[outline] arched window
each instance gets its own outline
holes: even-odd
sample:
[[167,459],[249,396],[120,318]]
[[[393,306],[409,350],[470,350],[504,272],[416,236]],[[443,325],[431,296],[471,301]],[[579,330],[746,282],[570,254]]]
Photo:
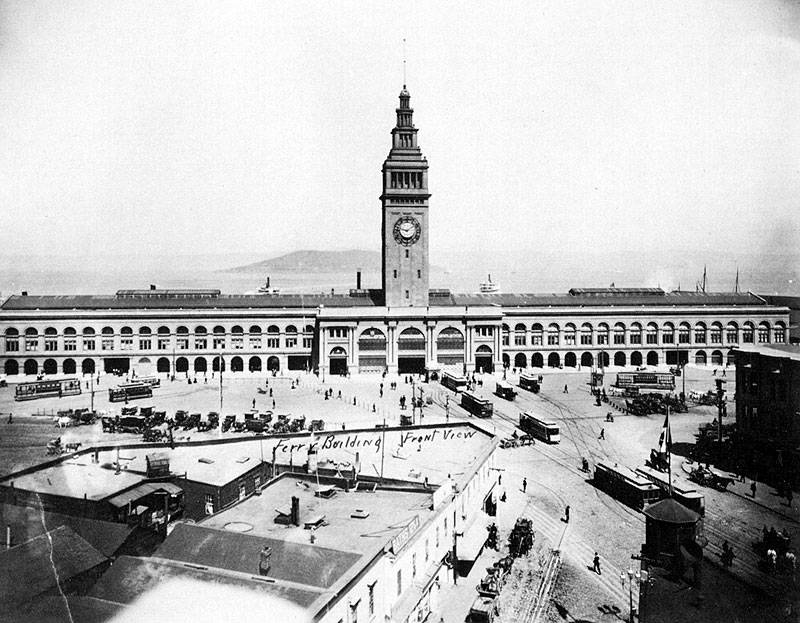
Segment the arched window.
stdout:
[[[225,349],[226,345],[226,332],[224,327],[218,325],[213,328],[212,346],[213,350],[218,350]],[[224,369],[224,363],[223,365],[223,371]]]
[[581,345],[593,345],[593,326],[589,323],[584,323],[581,328],[581,338],[580,336]]
[[151,338],[152,332],[149,327],[140,327],[139,332],[139,350],[151,350],[152,346],[152,342]]
[[609,326],[605,323],[600,323],[596,334],[597,340],[597,345],[603,346],[604,345],[608,345],[609,341]]
[[508,325],[504,323],[501,328],[502,346],[510,346],[510,329]]
[[95,341],[95,330],[91,327],[84,327],[82,330],[82,349],[85,351],[91,351],[95,350],[96,346]]
[[[244,332],[242,326],[236,325],[231,328],[231,347],[235,350],[240,350],[244,348]],[[232,371],[234,368],[232,363],[232,365]]]
[[262,330],[260,326],[256,325],[252,325],[249,329],[248,336],[249,345],[251,349],[260,349],[262,346]]
[[280,329],[274,325],[270,325],[267,330],[267,340],[266,344],[267,348],[271,348],[276,349],[280,347]]
[[673,344],[675,341],[675,333],[674,324],[668,322],[663,325],[662,332],[662,344]]
[[632,345],[642,345],[642,329],[641,324],[637,323],[633,323],[630,328],[629,335],[629,343]]
[[[176,334],[176,350],[188,350],[190,341],[189,334],[189,329],[185,326],[178,326],[175,332]],[[178,371],[176,361],[175,366],[175,371]]]
[[313,345],[314,333],[314,327],[310,325],[306,325],[303,332],[303,349],[311,349]]
[[527,329],[525,325],[520,323],[515,326],[515,333],[514,344],[517,346],[526,346],[526,339]]
[[[58,333],[56,329],[52,327],[47,327],[44,332],[44,350],[48,352],[58,351]],[[55,372],[45,372],[51,374]],[[54,360],[49,360],[51,361],[55,364]],[[47,368],[52,369],[52,366]]]
[[437,337],[437,350],[442,351],[452,351],[463,352],[464,346],[464,338],[463,334],[459,329],[452,327],[447,327],[440,332]]
[[[160,326],[157,330],[157,336],[156,345],[158,350],[168,350],[170,347],[171,338],[170,333],[170,329],[165,326]],[[169,372],[169,368],[165,371]]]
[[5,348],[6,352],[19,352],[19,333],[17,329],[13,328],[7,328],[5,331]]
[[555,323],[551,323],[548,328],[547,339],[547,344],[551,346],[555,345],[559,345],[560,341],[560,330],[559,325]]
[[726,342],[729,344],[738,344],[739,340],[739,336],[738,333],[739,331],[737,323],[733,322],[729,322],[726,327],[725,331],[726,335]]
[[748,321],[744,323],[742,330],[742,343],[754,343],[754,333],[755,329],[753,323]]
[[28,352],[37,351],[39,347],[39,338],[37,329],[28,327],[25,331],[25,351]]
[[[576,343],[576,335],[577,333],[575,325],[569,322],[564,329],[564,344],[568,346],[574,346]],[[575,367],[575,364],[570,365],[565,358],[565,364],[569,367]]]
[[195,336],[194,343],[194,348],[197,350],[203,350],[207,349],[207,335],[208,333],[206,327],[200,326],[195,327],[194,332]]
[[678,332],[678,344],[690,344],[690,331],[691,329],[689,323],[684,322],[679,325]]
[[718,322],[714,322],[711,326],[710,333],[710,344],[722,344],[722,333],[723,331],[722,324]]
[[133,332],[132,328],[125,326],[120,331],[120,350],[133,350]]
[[286,348],[296,348],[298,343],[298,332],[297,328],[293,325],[288,325],[285,330],[285,334]]
[[537,323],[532,325],[531,336],[531,345],[536,346],[541,346],[543,343],[543,328],[541,324]]
[[759,324],[758,329],[758,343],[770,343],[770,333],[771,331],[769,322],[764,321]]
[[626,328],[623,323],[616,323],[614,327],[613,340],[615,345],[625,345],[625,334]]
[[707,329],[705,324],[699,321],[694,328],[694,342],[697,344],[706,344],[707,340]]
[[774,343],[786,343],[786,328],[784,322],[777,322],[774,327]]
[[659,329],[657,323],[651,322],[647,324],[646,333],[646,343],[652,345],[658,344],[658,333]]
[[[373,354],[378,353],[385,355],[387,340],[385,335],[380,329],[374,328],[368,328],[363,331],[359,337],[358,342],[359,353],[369,353]],[[383,356],[381,365],[385,366],[385,356]],[[377,361],[376,367],[381,362]],[[365,357],[364,360],[369,359]]]

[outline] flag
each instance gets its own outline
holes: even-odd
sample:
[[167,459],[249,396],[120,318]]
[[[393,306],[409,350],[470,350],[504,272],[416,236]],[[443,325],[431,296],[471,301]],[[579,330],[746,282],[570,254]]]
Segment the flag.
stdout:
[[666,453],[670,452],[672,442],[670,429],[669,424],[669,414],[667,414],[665,419],[659,439],[658,446],[658,451],[661,453]]

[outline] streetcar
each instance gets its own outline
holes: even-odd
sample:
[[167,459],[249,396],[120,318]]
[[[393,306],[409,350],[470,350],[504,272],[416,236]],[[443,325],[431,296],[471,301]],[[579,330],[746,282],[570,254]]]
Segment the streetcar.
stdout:
[[493,413],[493,404],[490,400],[484,399],[472,392],[468,391],[464,391],[461,395],[461,406],[474,416],[483,418],[486,417],[492,417]]
[[616,380],[615,387],[621,388],[654,389],[668,391],[674,391],[675,387],[674,375],[670,373],[636,372],[623,372],[616,375]]
[[[689,485],[673,479],[672,484],[672,498],[704,517],[705,512],[704,495]],[[663,498],[670,497],[669,475],[665,473],[646,466],[644,467],[636,468],[636,472],[651,481],[660,488]]]
[[521,412],[519,418],[519,428],[531,435],[535,438],[550,444],[555,444],[560,442],[560,433],[559,426],[555,422],[547,421],[541,419],[528,412]]
[[646,505],[659,501],[662,497],[661,489],[650,480],[628,468],[617,464],[609,464],[600,462],[595,465],[594,483],[598,488],[604,491],[619,501],[628,505],[638,510],[642,510]]
[[526,390],[530,391],[534,393],[538,393],[540,389],[540,385],[537,377],[531,374],[521,373],[519,377],[519,387]]
[[127,384],[122,384],[114,388],[109,389],[109,402],[121,402],[133,399],[146,398],[151,398],[153,394],[152,386],[145,383],[131,383]]
[[494,393],[499,397],[503,398],[510,401],[514,400],[517,394],[513,387],[508,382],[500,380],[496,382],[496,388]]
[[441,374],[440,383],[447,388],[457,393],[466,389],[467,384],[467,380],[465,377],[456,375],[446,371]]
[[161,379],[155,376],[148,376],[144,377],[137,377],[135,382],[138,383],[147,384],[153,387],[158,387],[161,383]]
[[67,379],[46,380],[40,381],[19,383],[16,387],[15,396],[15,401],[22,401],[48,397],[57,397],[81,394],[81,381],[77,378],[65,378]]

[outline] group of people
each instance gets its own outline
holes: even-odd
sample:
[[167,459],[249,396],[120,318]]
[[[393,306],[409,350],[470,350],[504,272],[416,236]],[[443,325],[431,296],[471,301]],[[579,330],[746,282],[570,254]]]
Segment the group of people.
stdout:
[[780,532],[776,531],[774,527],[768,529],[765,524],[762,529],[762,546],[768,572],[773,572],[780,570],[789,573],[794,574],[796,563],[796,557],[793,551],[790,550],[791,544],[791,539],[786,527]]

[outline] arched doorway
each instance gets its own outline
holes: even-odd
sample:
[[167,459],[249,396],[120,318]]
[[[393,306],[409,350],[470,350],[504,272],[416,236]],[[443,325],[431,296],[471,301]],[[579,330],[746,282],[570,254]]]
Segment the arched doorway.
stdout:
[[386,368],[386,363],[387,341],[385,334],[378,328],[372,327],[364,330],[360,335],[358,339],[358,367],[360,372],[369,372],[382,373]]
[[43,373],[48,375],[52,375],[57,374],[58,370],[57,362],[53,359],[45,359],[43,366]]
[[711,361],[712,365],[723,365],[723,355],[721,351],[717,350],[712,351],[711,357]]
[[588,352],[584,352],[581,356],[581,366],[585,367],[589,367],[593,366],[594,360],[593,355]]
[[577,366],[577,358],[574,352],[570,352],[565,355],[564,360],[564,366],[574,368]]
[[[189,363],[187,357],[178,357],[175,362],[175,371],[178,373],[184,373],[188,372],[189,367]],[[195,370],[197,366],[197,360],[195,360]],[[205,362],[204,358],[202,362]]]
[[77,368],[76,363],[74,359],[69,358],[64,360],[62,367],[64,374],[75,374]]
[[598,366],[604,368],[610,366],[610,358],[607,352],[600,352],[597,358]]
[[484,344],[478,347],[475,354],[475,371],[479,372],[490,373],[494,372],[493,365],[493,360],[492,351],[489,346]]
[[95,374],[95,363],[93,359],[84,359],[81,365],[81,369],[83,374]]
[[141,376],[149,376],[153,374],[153,364],[150,358],[146,357],[141,357],[134,365],[134,371],[136,375]]
[[17,361],[13,359],[10,359],[5,361],[4,367],[4,371],[6,375],[17,375],[19,372],[19,365]]
[[270,372],[278,372],[280,369],[280,359],[276,356],[270,356],[267,361],[267,370]]
[[548,367],[556,368],[560,366],[560,357],[558,353],[550,353],[548,356]]
[[729,350],[727,354],[727,356],[726,361],[728,365],[735,365],[735,357],[734,352],[733,350]]
[[707,356],[705,351],[700,350],[695,353],[695,365],[706,365],[707,361]]
[[405,373],[424,373],[426,365],[426,341],[425,336],[418,328],[410,327],[402,331],[398,337],[398,372],[402,374]]
[[[208,369],[208,365],[207,360],[203,357],[198,357],[194,359],[193,368],[195,373],[207,373]],[[187,364],[187,371],[188,369],[188,362]]]
[[542,353],[534,353],[531,357],[531,366],[535,368],[544,368],[544,361]]
[[348,370],[347,361],[347,354],[344,348],[337,346],[332,349],[329,354],[329,373],[332,375],[346,375]]
[[503,367],[506,369],[510,367],[511,365],[510,361],[510,357],[507,352],[502,354],[502,359]]
[[630,362],[632,366],[641,366],[643,360],[641,352],[637,351],[633,351],[630,356]]
[[226,369],[226,364],[225,360],[220,358],[220,356],[215,356],[212,361],[212,372],[220,372],[220,367],[223,373]]
[[260,372],[262,369],[262,361],[260,357],[257,356],[253,356],[249,358],[248,364],[248,368],[250,372]]
[[243,372],[244,366],[242,358],[238,356],[234,356],[231,360],[231,372]]
[[647,354],[647,358],[646,360],[648,366],[657,366],[659,363],[659,357],[657,352],[653,351],[649,351]]
[[624,367],[626,364],[626,356],[624,352],[616,352],[614,356],[614,365],[620,367]]
[[38,363],[33,359],[29,359],[24,362],[24,367],[23,367],[25,375],[33,375],[37,374],[38,370]]
[[170,362],[166,357],[162,357],[157,360],[156,368],[158,373],[170,373]]
[[525,353],[518,353],[515,357],[514,362],[514,366],[517,368],[527,368],[527,359]]

